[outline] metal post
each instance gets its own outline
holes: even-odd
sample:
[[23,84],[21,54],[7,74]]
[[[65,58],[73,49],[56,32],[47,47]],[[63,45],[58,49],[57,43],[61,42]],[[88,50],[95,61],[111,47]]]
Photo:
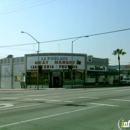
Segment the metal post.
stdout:
[[37,72],[37,89],[39,89],[39,51],[40,45],[38,41],[38,49],[37,53],[38,59]]
[[71,63],[72,68],[71,71],[71,88],[73,88],[73,42],[75,41],[72,41],[72,51],[71,55],[72,53],[71,57],[72,55],[71,60],[72,58]]
[[71,73],[71,86],[73,89],[73,43],[80,38],[86,37],[86,38],[90,36],[81,36],[83,37],[78,37],[74,40],[72,42],[72,50],[71,54],[72,58],[71,56],[72,61],[70,62],[72,62],[71,65],[72,66]]
[[21,33],[25,33],[34,39],[38,44],[38,49],[37,53],[38,59],[37,72],[37,89],[39,89],[39,69],[38,71],[39,67],[39,54],[40,46],[40,42],[36,40],[33,36],[26,32],[22,31],[21,32]]

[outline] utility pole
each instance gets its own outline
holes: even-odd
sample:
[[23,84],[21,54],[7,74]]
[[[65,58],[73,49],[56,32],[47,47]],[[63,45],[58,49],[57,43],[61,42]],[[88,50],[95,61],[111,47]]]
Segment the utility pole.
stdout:
[[37,43],[38,45],[38,49],[37,54],[38,58],[37,69],[37,89],[39,89],[39,54],[40,46],[40,42],[33,37],[33,36],[26,32],[22,31],[20,32],[23,33],[24,33],[28,35],[34,39]]

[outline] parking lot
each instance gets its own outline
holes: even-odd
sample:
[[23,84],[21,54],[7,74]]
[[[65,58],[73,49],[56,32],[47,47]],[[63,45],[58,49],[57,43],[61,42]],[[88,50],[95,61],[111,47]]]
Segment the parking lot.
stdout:
[[62,130],[118,130],[118,124],[119,120],[123,119],[127,122],[130,118],[130,89],[128,85],[127,87],[105,88],[97,88],[65,89],[51,88],[53,89],[48,88],[40,90],[0,90],[0,130]]

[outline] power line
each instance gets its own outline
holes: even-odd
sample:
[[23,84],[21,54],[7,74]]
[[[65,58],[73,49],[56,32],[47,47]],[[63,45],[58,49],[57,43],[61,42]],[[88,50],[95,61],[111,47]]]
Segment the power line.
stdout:
[[112,31],[100,33],[87,35],[83,36],[74,37],[70,38],[61,39],[48,41],[40,42],[41,43],[55,42],[59,41],[68,40],[79,38],[86,37],[86,36],[90,37],[91,36],[102,35],[106,34],[119,32],[123,31],[127,31],[130,30],[130,28],[125,28],[127,29],[124,29]]
[[[87,37],[85,36],[89,37],[94,36],[103,35],[107,34],[120,32],[125,31],[126,31],[130,30],[130,28],[126,28],[126,29],[117,30],[106,32],[93,34],[81,36],[68,38],[60,39],[47,41],[41,42],[38,43],[43,43],[55,42],[69,40],[78,38]],[[0,48],[9,47],[22,46],[28,45],[37,44],[37,43],[27,43],[25,44],[18,44],[20,45],[16,44],[14,45],[0,46]]]
[[13,9],[11,5],[10,8],[11,9],[5,9],[7,10],[2,12],[1,10],[0,15],[3,15],[16,12],[20,11],[31,8],[38,6],[40,6],[44,4],[48,4],[53,2],[57,0],[42,1],[44,0],[39,0],[34,2],[28,3],[30,4],[25,3],[25,5],[19,5],[18,7],[16,6],[15,5]]

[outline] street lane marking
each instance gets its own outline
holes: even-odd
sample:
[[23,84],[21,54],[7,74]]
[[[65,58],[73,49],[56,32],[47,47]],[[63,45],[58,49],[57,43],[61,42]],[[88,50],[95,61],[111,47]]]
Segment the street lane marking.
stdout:
[[89,103],[89,104],[102,106],[107,106],[118,107],[118,105],[105,104],[97,103]]
[[16,97],[4,97],[0,98],[1,99],[7,99],[5,100],[12,99],[19,99]]
[[56,102],[60,102],[64,100],[56,100],[44,99],[33,99],[36,100],[40,100],[45,101]]
[[78,97],[81,98],[85,98],[96,99],[100,99],[97,97]]
[[42,94],[43,95],[27,95],[30,96],[46,96]]
[[110,99],[108,100],[112,100],[121,101],[130,102],[130,100],[118,99]]
[[15,106],[11,103],[1,103],[0,105],[0,109],[3,108],[5,108]]
[[29,105],[16,107],[7,108],[7,107],[3,109],[0,108],[0,112],[2,110],[6,110],[15,109],[27,107],[40,105],[42,104],[32,104],[34,105]]
[[45,101],[56,102],[62,102],[64,100],[47,100]]
[[51,115],[40,117],[31,119],[18,122],[8,124],[4,125],[1,125],[0,128],[11,126],[17,125],[20,124],[29,122],[38,120],[43,119],[54,117],[63,115],[77,112],[82,111],[89,109],[100,107],[101,106],[91,106],[93,107],[82,108],[84,109],[79,109],[71,111],[63,112],[64,113],[59,113]]
[[59,100],[55,100],[43,99],[33,99],[36,100],[40,100],[50,102],[75,102],[73,101],[69,101]]
[[75,101],[73,101],[66,101],[64,102],[71,103]]

